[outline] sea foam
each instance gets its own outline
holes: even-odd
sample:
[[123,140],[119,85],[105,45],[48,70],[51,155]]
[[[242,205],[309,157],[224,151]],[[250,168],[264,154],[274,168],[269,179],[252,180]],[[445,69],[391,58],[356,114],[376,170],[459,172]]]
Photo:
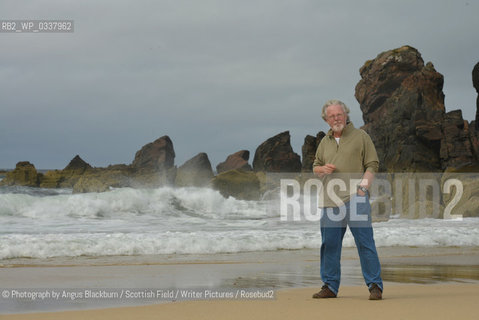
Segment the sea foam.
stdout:
[[[319,222],[301,221],[281,221],[279,212],[272,210],[268,201],[245,201],[223,197],[216,191],[205,188],[164,188],[154,189],[117,189],[104,193],[71,194],[65,190],[55,194],[43,194],[37,190],[34,195],[26,189],[22,192],[10,193],[3,191],[0,195],[0,259],[27,257],[32,258],[46,258],[57,257],[171,254],[204,254],[310,248],[319,249],[321,241]],[[395,219],[374,224],[376,246],[411,246],[420,247],[443,246],[479,246],[479,218],[466,218],[462,220],[421,219],[417,220]],[[354,247],[354,240],[348,230],[343,243],[345,247]]]

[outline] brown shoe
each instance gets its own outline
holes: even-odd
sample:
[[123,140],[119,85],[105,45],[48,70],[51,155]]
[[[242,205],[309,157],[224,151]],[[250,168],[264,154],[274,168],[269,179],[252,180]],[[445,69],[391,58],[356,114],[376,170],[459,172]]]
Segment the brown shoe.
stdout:
[[371,288],[369,289],[370,293],[369,300],[382,300],[382,291],[378,285],[376,284],[372,284]]
[[336,298],[336,294],[330,290],[328,286],[327,285],[323,285],[320,291],[316,293],[312,296],[314,299],[331,298]]

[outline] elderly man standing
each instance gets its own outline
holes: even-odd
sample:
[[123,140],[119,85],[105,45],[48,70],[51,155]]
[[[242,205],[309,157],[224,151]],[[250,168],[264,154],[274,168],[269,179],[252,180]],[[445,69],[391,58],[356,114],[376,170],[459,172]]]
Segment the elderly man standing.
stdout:
[[[319,204],[322,209],[321,226],[322,243],[320,253],[320,271],[322,280],[324,284],[319,292],[314,294],[312,298],[333,298],[337,296],[340,284],[340,263],[342,242],[347,226],[349,226],[358,250],[363,276],[370,293],[369,300],[382,300],[383,283],[380,275],[381,268],[373,236],[371,221],[371,210],[368,190],[377,171],[379,162],[373,142],[367,133],[360,129],[356,129],[349,120],[349,110],[345,104],[338,100],[330,100],[323,106],[322,116],[331,128],[318,147],[313,165],[313,172],[323,179],[324,191],[323,197],[324,201]],[[338,184],[326,191],[328,183],[333,181]],[[350,181],[357,181],[357,184],[351,185]],[[358,180],[351,180],[354,176]]]

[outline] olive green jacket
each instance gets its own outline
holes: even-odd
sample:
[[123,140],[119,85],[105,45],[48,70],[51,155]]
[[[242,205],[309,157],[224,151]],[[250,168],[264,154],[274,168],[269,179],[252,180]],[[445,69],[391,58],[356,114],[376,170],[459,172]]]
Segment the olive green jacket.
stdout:
[[[356,186],[366,170],[374,173],[378,172],[379,162],[376,150],[370,137],[364,130],[355,128],[351,122],[346,125],[343,131],[338,145],[333,135],[332,129],[322,140],[317,149],[313,166],[322,166],[326,164],[332,164],[336,166],[335,172],[322,178],[323,189],[320,193],[319,202],[319,207],[336,207],[349,200],[352,194],[356,193]],[[327,187],[333,188],[334,192],[341,201],[334,197],[331,191],[327,192]]]

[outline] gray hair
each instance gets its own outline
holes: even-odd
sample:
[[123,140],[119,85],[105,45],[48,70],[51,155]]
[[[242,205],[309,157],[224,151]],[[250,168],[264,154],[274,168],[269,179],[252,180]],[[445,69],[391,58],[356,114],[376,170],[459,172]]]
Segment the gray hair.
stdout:
[[349,115],[350,111],[349,109],[342,101],[333,99],[332,100],[328,100],[324,105],[322,109],[322,117],[325,121],[327,120],[326,109],[330,106],[334,105],[338,105],[341,106],[344,112],[347,116],[347,122],[349,122]]

